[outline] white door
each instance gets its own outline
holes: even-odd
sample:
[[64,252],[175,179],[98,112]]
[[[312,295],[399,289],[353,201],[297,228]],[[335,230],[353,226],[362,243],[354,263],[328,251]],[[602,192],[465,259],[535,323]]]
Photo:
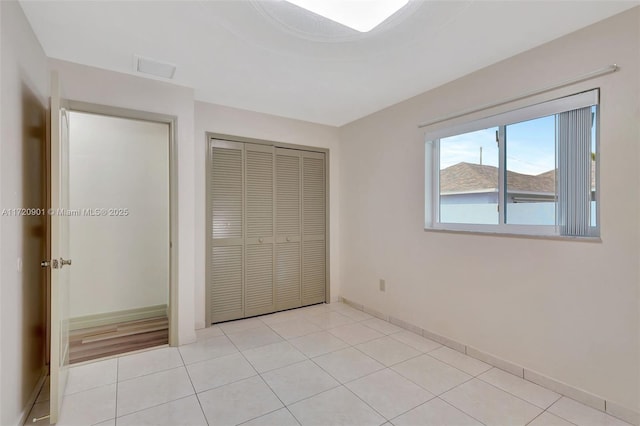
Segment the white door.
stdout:
[[51,256],[50,266],[51,270],[51,315],[50,322],[51,326],[50,381],[50,423],[55,424],[58,420],[67,382],[69,359],[69,267],[71,263],[69,256],[69,216],[65,214],[69,207],[69,132],[68,113],[63,107],[63,102],[61,98],[61,86],[57,73],[53,73],[51,80],[51,102],[50,173],[51,209],[50,216],[51,224],[50,228]]

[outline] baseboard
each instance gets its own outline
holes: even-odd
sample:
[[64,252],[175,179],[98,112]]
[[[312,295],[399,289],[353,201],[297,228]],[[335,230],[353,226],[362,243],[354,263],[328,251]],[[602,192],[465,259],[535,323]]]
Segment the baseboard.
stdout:
[[48,370],[47,366],[43,366],[40,377],[37,382],[26,404],[21,413],[16,426],[22,426],[27,422],[29,414],[39,394],[48,374]]
[[376,310],[340,296],[340,301],[354,308],[391,323],[397,326],[442,344],[481,361],[531,382],[547,388],[567,397],[575,400],[593,408],[611,415],[634,425],[640,426],[640,414],[634,410],[605,399],[578,388],[551,378],[507,360],[502,359],[494,355],[479,350],[465,344],[409,323],[401,319],[389,316]]
[[156,305],[147,307],[97,314],[80,317],[70,318],[69,323],[69,327],[71,331],[81,329],[109,325],[124,322],[141,320],[163,316],[167,316],[167,305]]
[[521,378],[525,379],[524,372],[524,368],[508,361],[502,359],[494,355],[490,354],[484,352],[469,346],[466,346],[466,354],[481,361],[510,373]]
[[606,412],[611,415],[618,418],[624,420],[633,425],[640,425],[640,413],[618,404],[610,401],[606,401]]

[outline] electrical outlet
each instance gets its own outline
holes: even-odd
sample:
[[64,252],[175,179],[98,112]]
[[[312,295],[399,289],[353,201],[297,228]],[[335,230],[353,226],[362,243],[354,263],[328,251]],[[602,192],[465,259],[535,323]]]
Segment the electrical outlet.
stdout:
[[380,291],[385,292],[386,290],[386,283],[384,279],[380,279],[379,282],[379,287]]

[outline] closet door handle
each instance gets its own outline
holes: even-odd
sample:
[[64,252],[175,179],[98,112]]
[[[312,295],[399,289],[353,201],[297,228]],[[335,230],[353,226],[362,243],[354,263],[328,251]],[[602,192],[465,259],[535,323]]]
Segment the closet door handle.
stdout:
[[286,237],[286,241],[289,242],[291,241],[290,237]]
[[258,240],[259,243],[263,243],[263,239],[261,236]]

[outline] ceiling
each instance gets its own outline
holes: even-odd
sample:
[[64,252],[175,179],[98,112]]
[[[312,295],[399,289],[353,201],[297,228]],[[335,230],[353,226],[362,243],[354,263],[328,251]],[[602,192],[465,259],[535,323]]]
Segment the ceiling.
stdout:
[[196,100],[330,125],[340,126],[447,82],[635,6],[639,2],[599,1],[438,1],[412,0],[407,7],[369,33],[359,33],[308,13],[284,1],[234,0],[180,1],[44,1],[22,0],[21,5],[48,57],[141,76],[134,70],[133,55],[139,55],[178,65],[172,82],[194,88]]

